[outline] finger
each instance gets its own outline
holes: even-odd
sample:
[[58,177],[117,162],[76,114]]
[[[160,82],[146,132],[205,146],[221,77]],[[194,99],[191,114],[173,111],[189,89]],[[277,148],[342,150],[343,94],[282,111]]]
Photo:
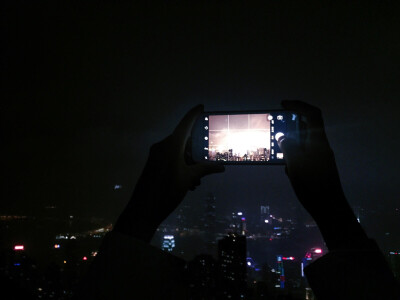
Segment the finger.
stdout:
[[186,142],[191,132],[193,126],[195,122],[198,117],[204,110],[204,106],[202,105],[198,105],[189,110],[189,111],[183,118],[175,129],[172,135],[176,140],[179,143],[180,149],[183,152],[186,145]]
[[305,116],[307,125],[308,136],[312,139],[317,139],[326,138],[326,135],[321,110],[318,108],[302,101],[296,100],[282,100],[282,105],[285,109],[294,111],[299,113],[300,115]]
[[192,170],[193,170],[194,176],[200,178],[210,174],[216,173],[220,173],[225,171],[225,167],[221,164],[216,162],[201,162],[191,166]]
[[300,158],[302,151],[298,143],[294,140],[290,138],[285,137],[281,137],[278,141],[278,144],[284,154],[285,160],[286,160],[286,164],[289,164],[296,161]]

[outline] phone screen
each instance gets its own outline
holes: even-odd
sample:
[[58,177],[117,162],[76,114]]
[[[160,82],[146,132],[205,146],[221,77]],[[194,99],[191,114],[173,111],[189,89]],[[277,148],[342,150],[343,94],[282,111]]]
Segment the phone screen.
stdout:
[[243,113],[205,113],[202,117],[201,123],[196,126],[201,126],[202,136],[197,138],[202,144],[197,146],[197,157],[201,157],[201,160],[217,161],[234,164],[251,163],[258,164],[273,163],[280,164],[284,163],[284,156],[277,142],[280,137],[289,133],[296,132],[298,119],[296,114],[286,111],[271,111],[269,112]]

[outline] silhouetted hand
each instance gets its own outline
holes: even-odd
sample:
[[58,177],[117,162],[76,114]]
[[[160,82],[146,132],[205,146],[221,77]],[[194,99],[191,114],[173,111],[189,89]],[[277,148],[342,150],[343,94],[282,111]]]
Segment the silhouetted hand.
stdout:
[[[311,215],[317,223],[324,237],[325,241],[329,249],[349,246],[351,239],[355,240],[367,238],[365,234],[359,225],[344,195],[340,181],[333,152],[327,139],[320,109],[300,101],[283,101],[282,104],[285,109],[297,112],[304,120],[301,134],[305,143],[300,144],[293,139],[285,137],[280,138],[278,143],[284,154],[286,162],[286,171],[296,195],[304,207]],[[348,232],[342,232],[348,229]]]
[[286,164],[286,172],[290,180],[296,194],[303,206],[309,211],[311,215],[318,214],[322,208],[329,204],[322,197],[328,191],[336,197],[342,197],[343,193],[337,169],[333,152],[331,149],[325,133],[323,121],[320,109],[300,101],[283,101],[282,104],[285,109],[297,112],[306,121],[301,121],[303,126],[301,134],[304,142],[301,145],[293,139],[284,136],[277,142],[284,153]]
[[[185,153],[187,149],[188,141],[193,125],[198,117],[203,111],[203,106],[199,105],[191,109],[184,117],[171,135],[151,147],[149,157],[142,174],[136,186],[131,200],[118,220],[114,230],[135,236],[149,242],[156,229],[159,225],[182,201],[189,190],[194,190],[200,183],[200,179],[205,176],[210,174],[224,171],[224,166],[220,164],[209,162],[189,164],[185,158]],[[140,229],[135,227],[140,225]]]

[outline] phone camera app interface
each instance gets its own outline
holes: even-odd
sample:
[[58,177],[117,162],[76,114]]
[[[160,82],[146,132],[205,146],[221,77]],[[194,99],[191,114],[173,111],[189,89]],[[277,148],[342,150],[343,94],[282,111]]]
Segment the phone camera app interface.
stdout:
[[284,158],[283,154],[278,145],[277,141],[281,136],[285,135],[287,124],[285,123],[295,120],[295,115],[289,119],[287,115],[281,112],[270,113],[211,115],[204,118],[204,139],[205,143],[204,150],[204,156],[206,160],[214,161],[241,162],[255,162],[280,161]]

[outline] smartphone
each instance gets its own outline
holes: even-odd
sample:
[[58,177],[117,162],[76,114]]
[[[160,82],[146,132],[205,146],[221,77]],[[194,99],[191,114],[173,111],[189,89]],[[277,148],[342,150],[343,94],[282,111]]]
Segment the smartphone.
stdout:
[[193,162],[210,161],[216,161],[233,165],[264,164],[280,165],[285,164],[284,155],[278,144],[278,139],[283,136],[292,138],[300,142],[299,118],[298,114],[290,111],[280,110],[267,110],[263,111],[256,111],[204,112],[196,121],[192,129],[191,144],[191,154]]

